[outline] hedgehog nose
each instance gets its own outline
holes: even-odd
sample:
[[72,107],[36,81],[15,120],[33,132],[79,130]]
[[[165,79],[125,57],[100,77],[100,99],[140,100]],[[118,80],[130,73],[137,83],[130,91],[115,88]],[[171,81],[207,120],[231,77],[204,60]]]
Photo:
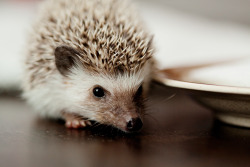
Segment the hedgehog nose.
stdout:
[[137,118],[133,118],[128,121],[127,125],[127,129],[129,132],[133,132],[138,131],[142,128],[143,124],[140,118],[139,117]]

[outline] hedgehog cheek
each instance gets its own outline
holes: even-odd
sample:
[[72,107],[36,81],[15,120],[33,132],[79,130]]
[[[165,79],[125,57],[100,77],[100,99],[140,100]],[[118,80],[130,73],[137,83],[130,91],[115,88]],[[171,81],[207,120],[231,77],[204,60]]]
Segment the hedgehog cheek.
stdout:
[[79,52],[72,48],[64,45],[60,46],[58,46],[55,50],[54,54],[55,56],[55,64],[58,70],[63,76],[67,76],[69,73],[71,68],[76,65],[76,62],[79,61],[78,54],[79,56]]

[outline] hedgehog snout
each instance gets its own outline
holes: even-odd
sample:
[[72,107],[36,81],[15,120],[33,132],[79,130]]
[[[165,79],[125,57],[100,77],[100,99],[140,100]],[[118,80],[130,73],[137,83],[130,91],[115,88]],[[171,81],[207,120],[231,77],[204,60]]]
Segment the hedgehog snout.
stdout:
[[135,111],[122,111],[126,114],[122,114],[116,118],[115,124],[117,127],[118,128],[125,132],[130,133],[137,132],[142,129],[143,125],[143,123],[141,117],[139,113]]
[[141,119],[138,117],[134,118],[131,118],[127,123],[126,131],[127,130],[129,132],[134,132],[138,131],[142,128],[143,124]]

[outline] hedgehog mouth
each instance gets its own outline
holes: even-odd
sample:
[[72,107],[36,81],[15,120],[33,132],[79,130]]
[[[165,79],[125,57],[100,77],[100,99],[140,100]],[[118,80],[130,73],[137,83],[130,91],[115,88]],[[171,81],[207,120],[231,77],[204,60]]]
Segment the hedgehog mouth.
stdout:
[[100,136],[121,136],[134,135],[139,133],[140,131],[141,130],[135,131],[130,131],[125,128],[116,126],[117,125],[112,124],[108,124],[100,123],[96,121],[90,121],[92,122],[92,126],[90,127],[89,128],[93,134]]
[[143,127],[143,123],[140,117],[134,117],[136,118],[132,118],[127,121],[122,122],[124,123],[117,122],[119,123],[109,124],[109,126],[113,126],[112,127],[120,130],[126,133],[135,133],[139,132],[142,128]]

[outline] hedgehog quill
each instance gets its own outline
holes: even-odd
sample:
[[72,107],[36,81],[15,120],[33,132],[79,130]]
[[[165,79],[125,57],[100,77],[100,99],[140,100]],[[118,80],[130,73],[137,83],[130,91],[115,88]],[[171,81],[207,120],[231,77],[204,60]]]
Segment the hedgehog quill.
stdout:
[[47,0],[42,6],[33,28],[27,47],[28,49],[25,59],[25,70],[23,82],[23,96],[27,101],[40,115],[51,118],[61,118],[65,120],[66,127],[71,128],[79,128],[91,126],[91,120],[104,124],[113,126],[125,132],[135,132],[140,130],[143,125],[143,115],[145,111],[144,100],[146,98],[152,76],[155,70],[154,60],[153,58],[154,50],[152,42],[152,36],[147,31],[144,25],[130,1],[122,0]]

